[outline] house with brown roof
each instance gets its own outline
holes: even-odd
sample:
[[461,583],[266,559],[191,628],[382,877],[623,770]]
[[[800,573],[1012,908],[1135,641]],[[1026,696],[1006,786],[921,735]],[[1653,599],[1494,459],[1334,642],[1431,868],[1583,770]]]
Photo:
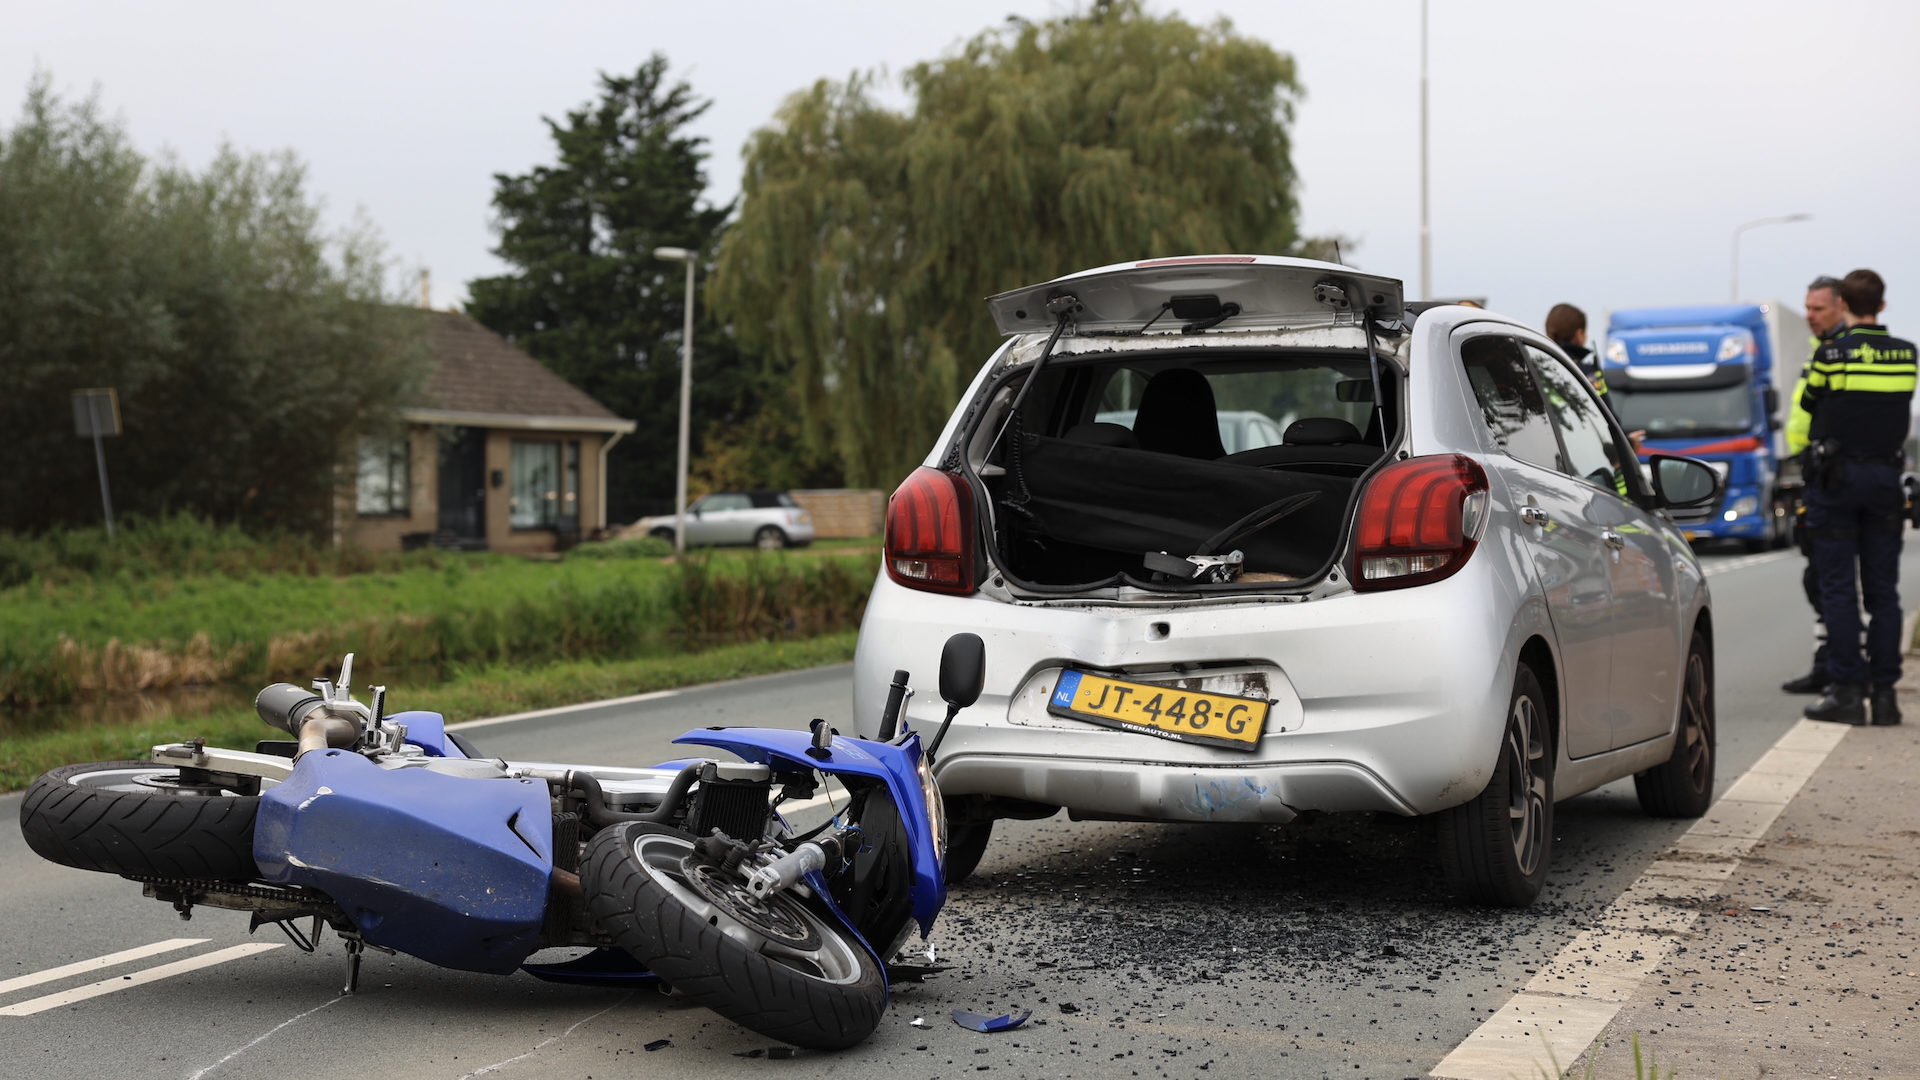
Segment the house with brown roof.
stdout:
[[404,429],[392,437],[361,439],[355,471],[340,486],[335,500],[334,541],[378,551],[428,546],[530,554],[560,550],[606,529],[606,454],[613,444],[636,427],[473,319],[456,312],[422,312],[429,322],[428,345],[434,365],[417,403],[401,411]]

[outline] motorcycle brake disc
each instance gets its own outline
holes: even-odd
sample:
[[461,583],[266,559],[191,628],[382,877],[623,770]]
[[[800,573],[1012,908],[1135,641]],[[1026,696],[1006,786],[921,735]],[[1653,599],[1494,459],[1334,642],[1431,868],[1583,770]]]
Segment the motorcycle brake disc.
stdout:
[[822,941],[813,923],[804,917],[794,898],[779,894],[763,899],[754,896],[740,877],[690,856],[682,861],[682,875],[688,886],[710,903],[741,924],[770,940],[797,950],[810,951],[822,947]]

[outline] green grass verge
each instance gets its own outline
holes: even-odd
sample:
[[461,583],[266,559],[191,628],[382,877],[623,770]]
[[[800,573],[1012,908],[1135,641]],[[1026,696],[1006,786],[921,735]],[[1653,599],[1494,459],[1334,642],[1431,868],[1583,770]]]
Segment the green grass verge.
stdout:
[[[451,722],[851,661],[857,634],[847,630],[802,640],[778,640],[727,646],[690,654],[617,661],[569,661],[528,669],[488,668],[463,672],[447,683],[416,687],[390,686],[389,707],[395,711],[418,709],[440,712]],[[23,788],[45,770],[74,762],[146,758],[152,745],[204,736],[210,744],[250,750],[256,741],[277,736],[250,710],[223,710],[203,716],[166,718],[123,725],[100,725],[0,739],[0,792]]]

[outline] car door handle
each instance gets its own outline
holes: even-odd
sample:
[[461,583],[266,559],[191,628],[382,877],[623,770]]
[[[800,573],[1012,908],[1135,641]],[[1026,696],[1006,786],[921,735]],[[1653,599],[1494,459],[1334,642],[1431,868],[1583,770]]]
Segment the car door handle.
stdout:
[[1617,551],[1625,546],[1624,537],[1616,531],[1609,529],[1602,533],[1603,542],[1609,547]]
[[1551,519],[1545,510],[1534,506],[1522,506],[1519,512],[1522,521],[1529,525],[1543,527],[1549,524]]

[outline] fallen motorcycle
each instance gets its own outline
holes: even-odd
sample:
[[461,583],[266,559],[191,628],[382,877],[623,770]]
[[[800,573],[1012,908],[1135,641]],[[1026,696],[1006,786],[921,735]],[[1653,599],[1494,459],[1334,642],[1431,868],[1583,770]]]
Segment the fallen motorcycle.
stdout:
[[[263,741],[251,752],[209,747],[202,740],[153,747],[152,760],[72,764],[41,775],[22,800],[21,828],[32,850],[58,864],[124,876],[189,919],[197,906],[250,912],[250,931],[272,923],[303,951],[314,952],[328,926],[346,943],[351,994],[365,948],[403,952],[446,968],[503,974],[522,969],[551,981],[619,985],[655,980],[753,1031],[803,1047],[834,1050],[858,1044],[874,1030],[888,999],[888,965],[916,927],[927,937],[944,902],[945,820],[931,762],[946,724],[927,747],[902,719],[908,673],[896,672],[878,740],[842,736],[818,719],[807,730],[745,727],[695,729],[674,741],[728,751],[740,761],[689,757],[643,769],[488,759],[433,712],[386,713],[384,686],[362,704],[351,695],[351,654],[333,683],[269,685],[255,700],[260,717],[293,738]],[[970,633],[948,640],[939,671],[948,720],[979,697],[984,675],[984,646]],[[825,799],[832,816],[816,828],[797,833],[781,810]],[[596,950],[564,964],[527,964],[536,950],[591,945]]]

